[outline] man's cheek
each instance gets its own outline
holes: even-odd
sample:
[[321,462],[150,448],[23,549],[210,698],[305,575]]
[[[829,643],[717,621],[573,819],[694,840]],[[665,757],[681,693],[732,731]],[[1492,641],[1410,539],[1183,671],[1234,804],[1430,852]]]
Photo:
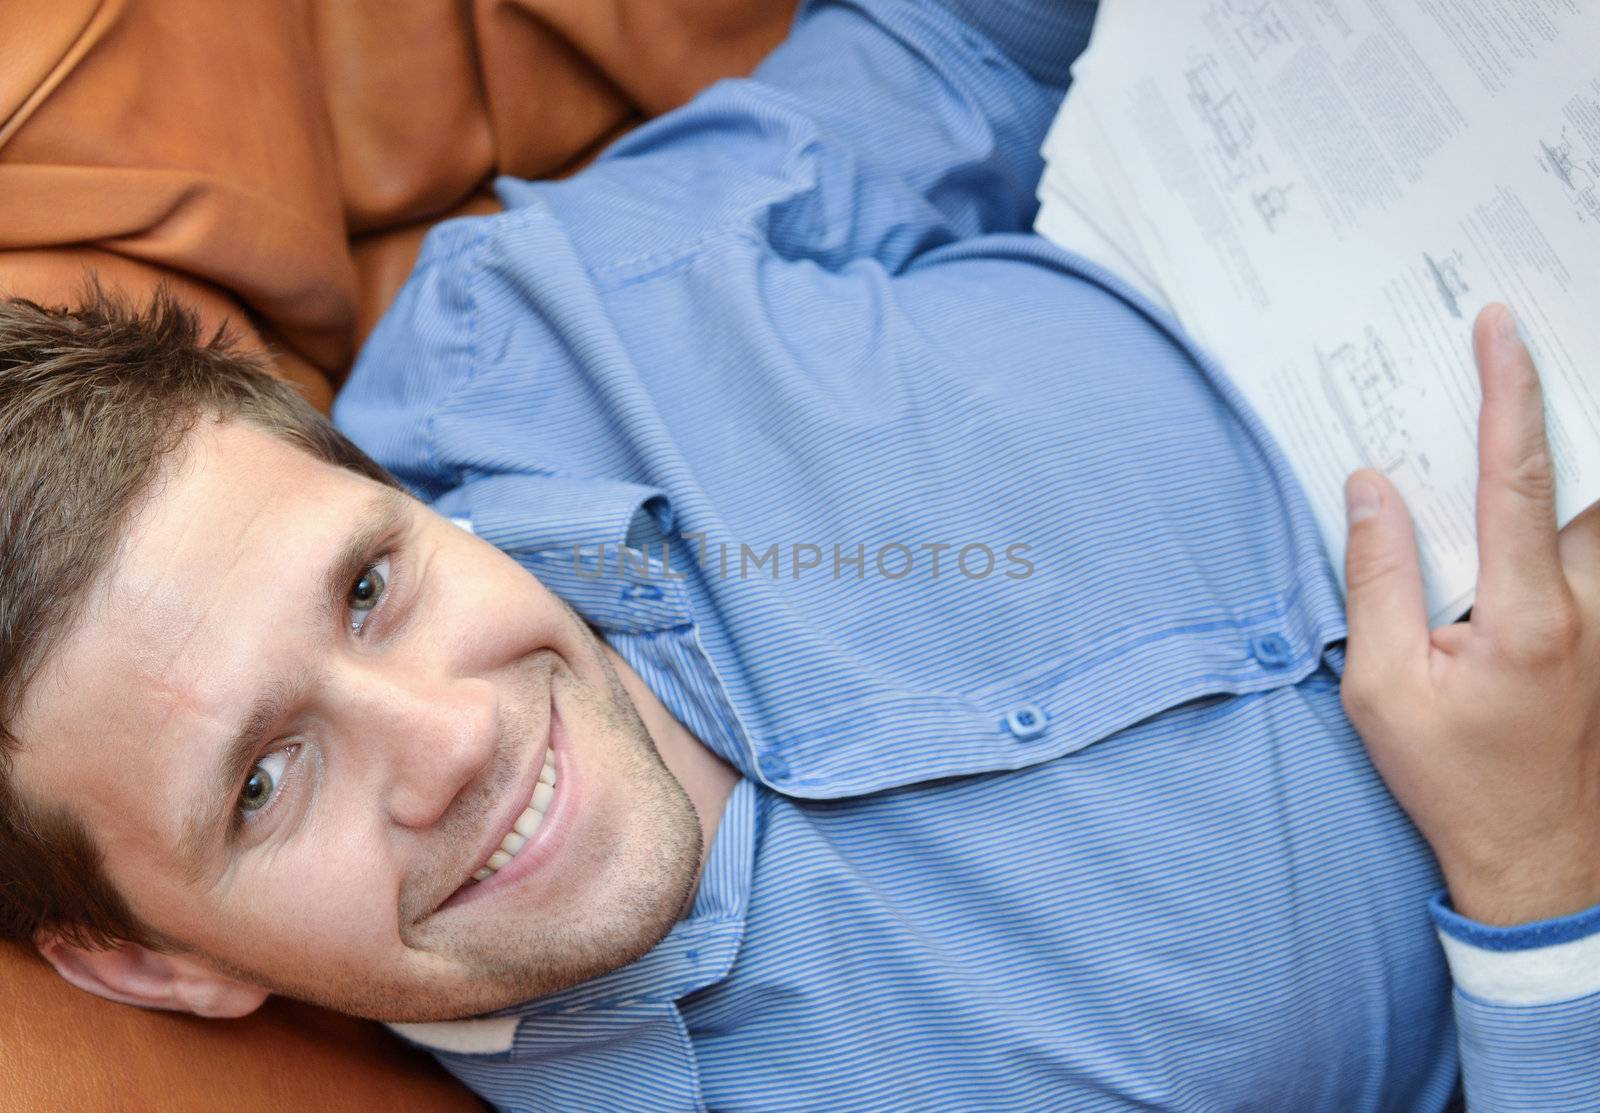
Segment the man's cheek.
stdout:
[[278,859],[259,877],[243,907],[238,907],[235,930],[269,946],[247,948],[267,956],[286,950],[305,952],[371,952],[395,939],[397,901],[393,867],[385,856],[333,840],[294,860]]
[[394,916],[367,890],[345,890],[336,904],[315,889],[300,889],[277,908],[263,908],[232,924],[232,930],[218,944],[242,966],[290,985],[298,985],[306,978],[358,975],[374,962],[382,962],[396,945]]

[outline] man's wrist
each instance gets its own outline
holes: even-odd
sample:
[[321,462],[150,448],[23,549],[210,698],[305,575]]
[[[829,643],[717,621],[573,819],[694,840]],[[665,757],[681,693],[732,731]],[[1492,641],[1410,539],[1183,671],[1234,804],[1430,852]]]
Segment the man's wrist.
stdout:
[[1600,874],[1589,868],[1563,868],[1540,865],[1505,870],[1494,876],[1444,871],[1451,905],[1459,915],[1486,925],[1507,927],[1570,916],[1600,905]]

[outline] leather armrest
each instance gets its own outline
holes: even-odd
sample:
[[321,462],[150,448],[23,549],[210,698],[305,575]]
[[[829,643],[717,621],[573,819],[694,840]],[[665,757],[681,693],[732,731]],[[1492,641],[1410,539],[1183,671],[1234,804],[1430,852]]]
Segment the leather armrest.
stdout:
[[207,1020],[183,1014],[146,1010],[106,1001],[67,984],[29,946],[0,942],[0,1108],[32,1111],[176,1113],[210,1110],[244,1113],[407,1111],[411,1113],[483,1113],[488,1107],[424,1053],[404,1043],[381,1025],[274,997],[252,1016],[236,1020]]

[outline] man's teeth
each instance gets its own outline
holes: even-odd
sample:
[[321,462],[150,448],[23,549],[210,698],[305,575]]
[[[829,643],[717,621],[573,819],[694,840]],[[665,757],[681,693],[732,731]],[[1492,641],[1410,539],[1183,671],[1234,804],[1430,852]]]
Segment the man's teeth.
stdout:
[[555,782],[555,765],[553,755],[547,750],[539,779],[528,806],[517,819],[511,832],[506,835],[500,846],[490,857],[485,867],[479,869],[471,876],[474,882],[484,881],[506,864],[523,848],[536,832],[553,797]]

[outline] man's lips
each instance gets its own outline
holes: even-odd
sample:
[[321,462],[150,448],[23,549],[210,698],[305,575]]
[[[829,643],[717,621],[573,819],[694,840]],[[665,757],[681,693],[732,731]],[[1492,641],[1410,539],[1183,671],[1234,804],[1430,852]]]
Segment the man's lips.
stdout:
[[[526,769],[523,778],[516,788],[507,796],[497,820],[488,827],[487,839],[473,863],[463,874],[463,880],[434,911],[438,911],[456,902],[458,898],[481,884],[487,886],[494,876],[481,883],[473,882],[473,874],[487,865],[488,861],[514,827],[516,821],[528,806],[547,755],[551,748],[555,713],[552,687],[547,708],[545,737]],[[511,868],[509,863],[503,869]]]

